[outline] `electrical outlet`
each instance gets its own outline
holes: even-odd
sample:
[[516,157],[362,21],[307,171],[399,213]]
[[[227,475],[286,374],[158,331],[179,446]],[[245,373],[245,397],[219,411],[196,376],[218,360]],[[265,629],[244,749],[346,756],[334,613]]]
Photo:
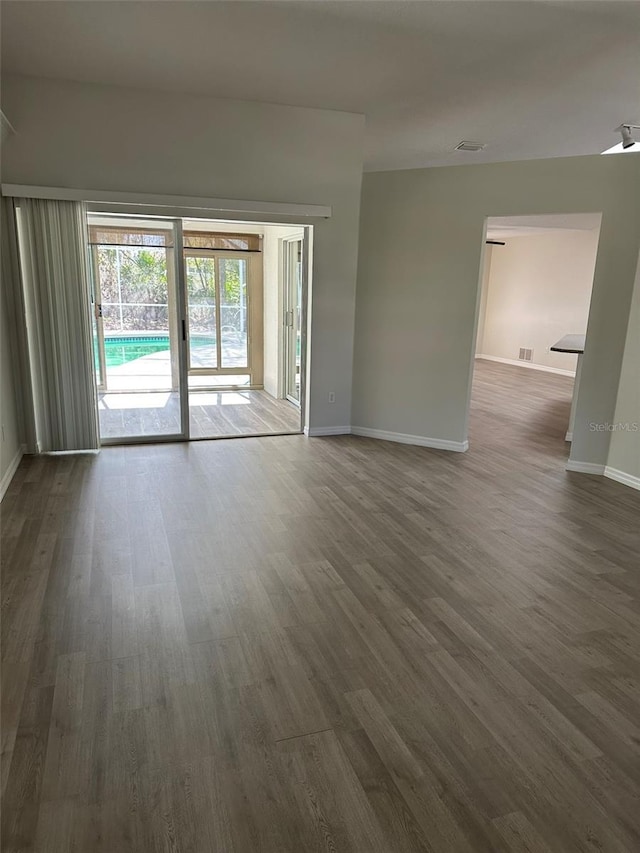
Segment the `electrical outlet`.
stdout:
[[332,391],[328,393],[328,402],[331,403],[335,403],[335,392]]

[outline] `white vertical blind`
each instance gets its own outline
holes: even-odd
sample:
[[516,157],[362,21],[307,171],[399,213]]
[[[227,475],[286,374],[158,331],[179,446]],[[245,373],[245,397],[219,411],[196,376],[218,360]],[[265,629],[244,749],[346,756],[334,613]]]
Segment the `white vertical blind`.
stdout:
[[95,449],[99,446],[87,258],[86,212],[83,202],[34,199],[20,199],[17,206],[20,251],[37,445],[39,452]]

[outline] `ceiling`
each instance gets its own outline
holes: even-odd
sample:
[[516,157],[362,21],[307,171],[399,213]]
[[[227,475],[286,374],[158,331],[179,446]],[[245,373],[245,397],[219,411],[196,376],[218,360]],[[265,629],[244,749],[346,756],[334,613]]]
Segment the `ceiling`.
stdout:
[[[617,142],[613,129],[623,122],[640,123],[640,3],[612,0],[495,2],[491,0],[341,0],[299,0],[247,2],[126,0],[32,1],[2,1],[2,71],[65,79],[358,112],[366,114],[366,169],[375,170],[529,159],[597,153]],[[474,153],[452,151],[462,139],[486,143],[486,150]]]
[[488,217],[487,222],[487,239],[504,240],[511,237],[522,236],[531,236],[562,231],[595,231],[600,228],[601,220],[601,213],[573,214],[557,214],[503,217]]

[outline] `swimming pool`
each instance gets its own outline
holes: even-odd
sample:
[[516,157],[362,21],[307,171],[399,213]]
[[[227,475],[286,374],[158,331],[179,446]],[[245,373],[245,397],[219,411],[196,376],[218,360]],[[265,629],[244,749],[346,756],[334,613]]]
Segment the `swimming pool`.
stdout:
[[[161,333],[157,335],[105,336],[104,342],[106,367],[116,367],[154,353],[170,350],[169,335]],[[202,334],[191,336],[191,346],[215,346],[216,341],[214,336]],[[98,367],[98,343],[94,338],[94,348],[96,363]]]

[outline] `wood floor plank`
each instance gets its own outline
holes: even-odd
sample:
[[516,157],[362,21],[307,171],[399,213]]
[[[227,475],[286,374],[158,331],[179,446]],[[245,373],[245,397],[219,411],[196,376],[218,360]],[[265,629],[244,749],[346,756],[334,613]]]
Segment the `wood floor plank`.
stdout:
[[84,686],[87,656],[83,651],[59,656],[54,691],[42,785],[42,801],[59,800],[71,800],[79,795],[83,779],[77,770],[81,762],[81,730],[83,718]]
[[290,740],[281,744],[280,753],[285,777],[289,778],[295,801],[300,809],[299,818],[305,832],[306,844],[301,849],[312,851],[341,850],[351,853],[386,853],[386,846],[383,833],[355,773],[334,733],[328,731]]
[[373,744],[380,757],[394,779],[401,778],[409,782],[419,781],[424,775],[419,763],[414,757],[381,707],[370,690],[365,689],[345,694],[346,698],[367,735]]
[[[570,378],[480,361],[474,379],[469,453],[457,454],[348,436],[309,439],[299,435],[103,449],[99,455],[24,458],[2,503],[2,853],[314,853],[636,853],[640,848],[640,494],[608,479],[567,473],[565,433],[571,398]],[[254,428],[270,414],[258,406],[232,422]]]
[[494,822],[501,834],[507,842],[512,853],[551,853],[552,849],[529,822],[523,814],[518,812],[513,812],[495,819]]

